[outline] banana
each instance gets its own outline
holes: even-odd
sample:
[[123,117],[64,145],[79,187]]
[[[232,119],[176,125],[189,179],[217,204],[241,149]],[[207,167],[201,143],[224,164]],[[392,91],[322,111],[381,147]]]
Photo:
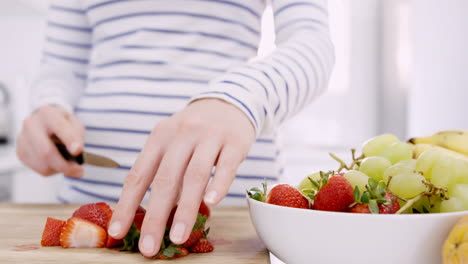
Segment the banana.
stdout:
[[449,234],[442,248],[442,252],[443,264],[468,264],[468,216],[463,216],[459,221],[452,229]]
[[453,157],[459,159],[463,160],[468,161],[468,156],[465,155],[445,148],[434,145],[419,143],[421,144],[417,144],[413,145],[413,158],[417,159],[422,153],[428,150],[435,150],[439,152],[440,154]]
[[436,133],[431,136],[425,137],[413,138],[409,140],[410,143],[417,144],[423,143],[424,144],[430,144],[435,145],[449,149],[463,154],[468,155],[468,130],[447,130],[441,131]]

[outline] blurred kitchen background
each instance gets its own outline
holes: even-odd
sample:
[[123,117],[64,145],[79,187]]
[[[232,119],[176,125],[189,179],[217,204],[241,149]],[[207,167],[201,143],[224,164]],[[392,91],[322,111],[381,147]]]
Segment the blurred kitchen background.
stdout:
[[[403,139],[416,135],[425,135],[441,129],[460,128],[468,129],[468,30],[468,1],[462,0],[329,0],[331,31],[336,50],[336,65],[328,92],[313,104],[283,126],[282,136],[285,148],[285,181],[295,183],[306,175],[317,170],[335,168],[335,163],[328,156],[328,151],[344,156],[351,147],[359,147],[365,139],[384,132],[394,133]],[[22,121],[29,112],[29,84],[37,71],[41,55],[44,28],[48,0],[1,0],[0,8],[0,201],[44,203],[56,201],[55,187],[62,178],[58,177],[44,178],[23,167],[15,157],[15,138],[21,126]],[[264,34],[259,56],[265,56],[275,47],[271,44],[274,39],[271,8],[266,10],[264,17]]]

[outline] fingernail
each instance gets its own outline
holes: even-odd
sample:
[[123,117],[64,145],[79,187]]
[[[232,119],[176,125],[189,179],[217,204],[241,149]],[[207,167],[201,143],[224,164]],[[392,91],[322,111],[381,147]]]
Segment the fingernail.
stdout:
[[211,191],[207,193],[204,198],[205,203],[210,204],[215,204],[217,196],[217,195],[216,191]]
[[113,237],[118,235],[120,232],[121,228],[121,224],[119,222],[115,221],[116,222],[112,222],[112,223],[108,229],[108,234]]
[[150,254],[153,252],[155,244],[153,237],[149,235],[146,235],[143,239],[142,241],[140,250],[148,254]]
[[80,147],[80,143],[76,142],[72,143],[70,147],[70,151],[73,153],[77,153],[79,151]]
[[184,241],[182,241],[185,230],[185,224],[181,222],[179,222],[175,224],[171,231],[171,240],[175,243],[181,243]]

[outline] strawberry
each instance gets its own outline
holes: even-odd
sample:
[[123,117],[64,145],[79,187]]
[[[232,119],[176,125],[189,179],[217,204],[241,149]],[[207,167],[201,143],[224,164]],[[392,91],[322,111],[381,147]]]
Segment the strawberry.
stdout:
[[105,247],[107,248],[111,248],[118,247],[123,245],[123,239],[115,239],[110,236],[108,236],[107,239]]
[[183,243],[182,246],[187,248],[195,244],[196,243],[203,237],[204,233],[204,226],[206,222],[207,217],[199,213],[197,216],[197,219],[195,224],[189,237],[186,242]]
[[310,209],[309,202],[301,193],[301,192],[292,186],[287,184],[279,184],[272,188],[268,194],[266,198],[266,203],[273,204],[281,206],[299,208]]
[[210,216],[210,210],[208,206],[206,205],[204,201],[202,201],[199,208],[199,213],[207,217],[208,219]]
[[87,204],[83,205],[79,208],[73,213],[72,217],[76,217],[87,220],[96,224],[107,230],[109,222],[112,216],[112,211],[110,206],[103,202],[99,202],[101,203]]
[[99,248],[104,247],[107,238],[107,234],[105,229],[98,225],[91,222],[87,220],[76,217],[71,217],[73,218],[68,219],[61,232],[60,237],[60,245],[65,248]]
[[134,218],[134,223],[135,223],[138,230],[141,230],[141,227],[143,222],[144,216],[145,218],[146,210],[141,206],[140,205],[136,212]]
[[184,257],[188,255],[190,253],[189,252],[186,248],[178,246],[170,246],[164,250],[159,254],[158,254],[153,258],[161,260],[166,260],[171,259]]
[[62,229],[66,222],[65,221],[49,217],[48,217],[43,231],[41,243],[42,246],[60,246],[60,234]]
[[207,238],[201,238],[199,242],[189,248],[189,251],[192,253],[205,253],[212,252],[214,249],[213,245],[210,242]]
[[354,203],[353,188],[346,178],[344,178],[342,173],[338,174],[335,174],[327,179],[327,174],[323,175],[322,180],[325,184],[319,188],[315,196],[313,205],[315,210],[329,211],[342,212],[346,212],[349,210],[349,206]]
[[[210,210],[208,206],[202,201],[199,208],[199,213],[206,216],[207,216],[208,219],[210,216]],[[171,227],[172,225],[174,216],[178,207],[177,205],[171,210],[170,214],[166,223],[166,227]]]
[[379,182],[372,178],[369,178],[368,184],[366,186],[366,190],[361,194],[358,187],[355,188],[354,193],[354,198],[355,202],[352,206],[350,210],[351,213],[363,213],[386,214],[394,214],[400,209],[400,205],[398,201],[394,195],[387,191],[387,185],[383,181]]
[[350,212],[352,213],[356,213],[368,214],[372,213],[370,212],[368,204],[355,204],[355,205],[351,207]]
[[[383,199],[389,202],[377,202],[378,206],[378,213],[381,214],[395,214],[400,208],[399,202],[398,201],[392,194],[388,193],[387,192]],[[365,213],[370,214],[371,212],[369,208],[369,203],[358,203],[352,207],[350,211],[352,213]]]

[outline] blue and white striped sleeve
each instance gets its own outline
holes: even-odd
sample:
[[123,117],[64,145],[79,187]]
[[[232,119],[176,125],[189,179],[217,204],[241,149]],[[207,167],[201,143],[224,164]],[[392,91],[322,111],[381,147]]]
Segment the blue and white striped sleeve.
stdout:
[[334,49],[329,36],[327,0],[272,0],[274,15],[277,48],[271,55],[264,59],[248,63],[232,69],[218,78],[214,79],[206,89],[195,96],[192,100],[203,98],[217,98],[222,99],[235,105],[247,115],[256,129],[257,136],[266,131],[278,127],[283,121],[299,111],[326,89],[334,62]]
[[47,104],[51,104],[60,106],[71,113],[84,88],[86,78],[86,74],[91,48],[91,28],[88,24],[85,11],[82,6],[79,0],[53,0],[50,5],[46,31],[45,43],[43,49],[43,54],[40,72],[31,89],[31,101],[33,110]]

